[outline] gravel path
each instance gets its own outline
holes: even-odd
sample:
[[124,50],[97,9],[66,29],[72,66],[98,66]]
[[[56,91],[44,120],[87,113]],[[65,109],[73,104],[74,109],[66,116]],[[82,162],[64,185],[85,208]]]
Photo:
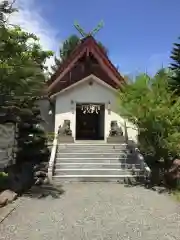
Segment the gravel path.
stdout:
[[138,239],[147,240],[180,240],[180,205],[169,197],[160,195],[155,192],[138,187],[127,188],[120,184],[108,183],[76,183],[64,185],[65,193],[58,199],[54,199],[50,197],[39,199],[24,197],[20,205],[0,226],[0,239],[13,240],[90,240],[112,240],[132,240]]

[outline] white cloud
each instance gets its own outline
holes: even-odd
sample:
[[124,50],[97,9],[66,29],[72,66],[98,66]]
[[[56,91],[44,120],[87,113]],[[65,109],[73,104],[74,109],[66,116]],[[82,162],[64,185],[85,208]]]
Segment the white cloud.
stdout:
[[[34,0],[16,0],[15,6],[17,6],[19,10],[18,12],[13,14],[9,19],[11,23],[15,24],[20,25],[22,29],[28,32],[33,33],[39,38],[40,44],[42,46],[43,50],[51,50],[55,52],[55,54],[58,50],[60,42],[58,41],[57,37],[57,33],[56,29],[53,29],[53,28],[47,20],[43,18],[40,12],[40,9],[38,9],[37,5]],[[53,64],[53,59],[55,58],[52,58],[48,60],[46,64],[49,66]]]

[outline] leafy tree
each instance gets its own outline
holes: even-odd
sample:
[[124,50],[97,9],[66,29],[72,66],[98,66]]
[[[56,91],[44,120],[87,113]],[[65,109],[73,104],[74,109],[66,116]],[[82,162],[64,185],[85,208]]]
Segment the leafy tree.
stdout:
[[0,26],[2,26],[6,23],[7,19],[6,20],[6,15],[8,15],[16,11],[17,11],[17,9],[13,7],[13,5],[15,1],[15,0],[11,2],[7,1],[2,1],[0,4]]
[[[175,90],[179,95],[180,91],[180,43],[174,43],[174,45],[173,49],[171,53],[171,58],[173,61],[171,64],[171,68],[174,73],[172,77],[171,75],[170,81],[170,84],[173,90]],[[180,36],[179,39],[180,41]]]
[[[55,65],[53,66],[52,67],[53,72],[56,72],[58,68],[64,60],[66,60],[70,55],[79,43],[80,43],[81,39],[76,35],[71,35],[68,39],[64,41],[61,48],[60,49],[59,57],[55,57]],[[108,51],[101,42],[98,42],[99,45],[103,50],[107,55],[108,53]]]
[[123,91],[119,93],[120,97],[120,102],[121,110],[121,114],[123,114],[139,128],[139,142],[141,150],[152,165],[156,163],[156,161],[162,160],[166,168],[171,164],[171,160],[170,156],[175,156],[180,154],[180,147],[179,143],[180,135],[180,99],[171,92],[168,85],[169,76],[167,72],[162,69],[152,78],[144,74],[137,76],[135,81],[125,86],[124,87]]
[[41,91],[45,81],[45,77],[44,70],[46,70],[44,63],[49,57],[54,54],[50,51],[43,51],[40,45],[39,46],[38,38],[33,34],[22,31],[20,27],[17,26],[9,27],[6,21],[9,15],[16,10],[9,1],[3,1],[0,6],[0,22],[1,20],[0,29],[0,84],[1,94],[19,95],[23,95],[25,93],[34,94],[38,94],[40,89]]
[[0,88],[3,93],[8,94],[20,95],[24,93],[37,93],[37,91],[42,90],[42,87],[45,81],[45,77],[44,72],[45,68],[44,64],[47,58],[48,58],[52,55],[52,51],[43,51],[37,41],[38,40],[36,36],[23,31],[19,27],[15,27],[11,29],[7,29],[6,34],[0,36],[0,49],[1,53],[0,58]]

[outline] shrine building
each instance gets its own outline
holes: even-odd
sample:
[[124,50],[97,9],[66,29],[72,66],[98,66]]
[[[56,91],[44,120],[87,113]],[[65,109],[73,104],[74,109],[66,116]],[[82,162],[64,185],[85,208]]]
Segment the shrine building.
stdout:
[[128,138],[137,142],[137,131],[136,127],[121,116],[121,110],[118,99],[118,94],[122,87],[126,82],[116,68],[109,59],[106,53],[103,49],[92,36],[88,36],[83,39],[80,42],[70,55],[69,58],[64,61],[56,72],[48,82],[47,92],[51,103],[51,119],[53,127],[53,131],[57,134],[60,127],[63,131],[64,126],[68,123],[69,125],[71,138],[73,142],[89,140],[108,142],[113,123],[120,130],[122,130],[122,134],[124,136],[127,129]]

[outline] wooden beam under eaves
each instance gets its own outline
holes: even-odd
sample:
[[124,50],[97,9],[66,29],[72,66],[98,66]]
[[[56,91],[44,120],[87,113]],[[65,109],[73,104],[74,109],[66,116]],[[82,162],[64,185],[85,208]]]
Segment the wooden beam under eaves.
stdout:
[[84,49],[80,54],[76,56],[68,66],[68,67],[64,69],[54,82],[48,87],[48,92],[50,92],[57,83],[71,70],[74,65],[78,60],[79,58],[83,56],[83,55],[86,51],[86,49]]

